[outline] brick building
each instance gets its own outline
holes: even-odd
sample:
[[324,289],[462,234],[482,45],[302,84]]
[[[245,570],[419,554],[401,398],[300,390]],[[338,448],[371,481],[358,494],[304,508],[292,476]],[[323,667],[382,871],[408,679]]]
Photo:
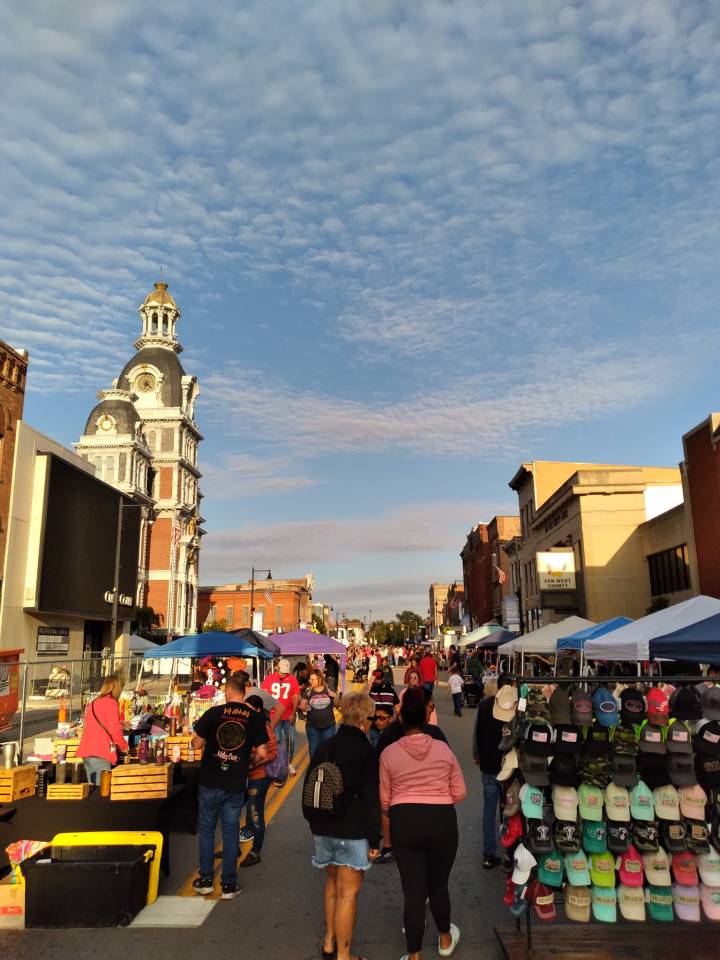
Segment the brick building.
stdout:
[[313,577],[309,574],[301,579],[287,579],[255,580],[254,587],[250,581],[216,586],[201,586],[198,591],[197,628],[213,622],[224,622],[228,630],[249,628],[251,624],[251,605],[255,611],[257,628],[267,632],[285,632],[310,626],[313,583]]
[[465,604],[465,612],[469,619],[470,630],[489,621],[493,618],[493,574],[489,541],[488,524],[480,523],[467,533],[466,542],[460,554],[462,560]]
[[504,548],[520,534],[520,516],[497,515],[488,523],[488,543],[491,565],[491,583],[492,619],[508,624],[508,611],[507,602],[514,594],[512,584],[510,559]]
[[694,591],[720,599],[720,413],[711,413],[707,418],[683,436],[684,461],[681,466],[688,524],[688,561],[690,585]]
[[[4,568],[4,563],[11,494],[14,455],[16,439],[16,424],[22,419],[28,360],[27,351],[17,351],[0,339],[0,577]],[[2,591],[2,583],[0,579],[0,596]]]

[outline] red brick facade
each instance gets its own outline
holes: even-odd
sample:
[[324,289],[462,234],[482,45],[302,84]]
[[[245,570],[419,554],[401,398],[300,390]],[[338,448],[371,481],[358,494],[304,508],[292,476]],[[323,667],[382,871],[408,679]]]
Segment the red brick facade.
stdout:
[[0,582],[3,576],[6,540],[7,534],[16,434],[16,424],[22,418],[28,360],[26,354],[18,352],[4,342],[0,340]]
[[[309,626],[311,622],[311,592],[306,579],[290,580],[256,581],[252,602],[256,613],[263,612],[263,630],[269,632],[279,631],[286,632],[298,629],[301,623]],[[198,628],[211,621],[225,621],[228,630],[250,628],[251,583],[242,583],[211,587],[200,587],[198,593]],[[266,591],[271,597],[270,602],[265,595]]]
[[464,594],[464,605],[465,613],[470,619],[471,629],[491,620],[493,612],[492,577],[488,531],[488,525],[481,523],[471,530],[467,536],[466,543],[461,553],[463,568]]
[[697,561],[699,593],[720,598],[720,414],[712,414],[709,418],[684,436],[683,441],[685,457],[684,469],[689,497]]

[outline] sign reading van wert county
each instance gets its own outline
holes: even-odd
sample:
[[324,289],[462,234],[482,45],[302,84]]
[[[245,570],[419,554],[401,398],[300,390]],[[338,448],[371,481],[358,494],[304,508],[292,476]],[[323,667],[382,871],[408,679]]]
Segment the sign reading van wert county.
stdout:
[[536,556],[536,566],[540,591],[576,590],[575,561],[574,552],[538,552]]

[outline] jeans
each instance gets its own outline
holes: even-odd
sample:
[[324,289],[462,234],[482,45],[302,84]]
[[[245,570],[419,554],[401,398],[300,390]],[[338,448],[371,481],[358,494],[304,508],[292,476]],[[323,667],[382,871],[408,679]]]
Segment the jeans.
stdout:
[[88,783],[99,785],[100,781],[100,774],[105,771],[110,771],[112,767],[110,762],[102,758],[96,757],[85,757],[84,762]]
[[324,729],[317,729],[308,724],[306,728],[307,739],[308,741],[309,756],[312,757],[319,744],[330,737],[335,735],[336,731],[335,725]]
[[462,712],[463,696],[462,692],[452,694],[455,716],[462,716]]
[[497,856],[497,813],[501,791],[500,786],[495,776],[483,773],[482,777],[483,793],[483,850],[484,856]]
[[269,776],[248,781],[247,808],[247,819],[246,826],[253,835],[253,841],[252,852],[259,854],[263,845],[265,833],[265,802],[270,783]]
[[288,762],[291,763],[295,752],[295,746],[296,734],[295,725],[288,720],[283,720],[278,725],[275,731],[279,743],[285,743],[286,750],[288,758]]
[[434,682],[426,681],[424,682],[423,683],[423,688],[432,696],[434,689]]
[[232,885],[237,883],[237,862],[239,855],[239,821],[245,798],[244,792],[231,792],[220,789],[207,788],[201,785],[198,792],[199,813],[198,817],[199,861],[200,877],[211,878],[214,874],[214,859],[216,827],[219,816],[221,820],[222,836],[222,883]]

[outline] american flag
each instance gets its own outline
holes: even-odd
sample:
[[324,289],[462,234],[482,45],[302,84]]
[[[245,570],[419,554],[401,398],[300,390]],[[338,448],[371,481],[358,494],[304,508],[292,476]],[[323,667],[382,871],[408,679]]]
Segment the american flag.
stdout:
[[497,565],[493,565],[497,573],[497,577],[498,583],[502,585],[506,582],[507,578],[506,573]]
[[267,602],[270,604],[272,603],[272,595],[270,591],[266,589],[263,593],[263,595]]
[[180,523],[176,521],[173,525],[172,538],[172,542],[174,547],[178,546],[182,533],[181,527]]

